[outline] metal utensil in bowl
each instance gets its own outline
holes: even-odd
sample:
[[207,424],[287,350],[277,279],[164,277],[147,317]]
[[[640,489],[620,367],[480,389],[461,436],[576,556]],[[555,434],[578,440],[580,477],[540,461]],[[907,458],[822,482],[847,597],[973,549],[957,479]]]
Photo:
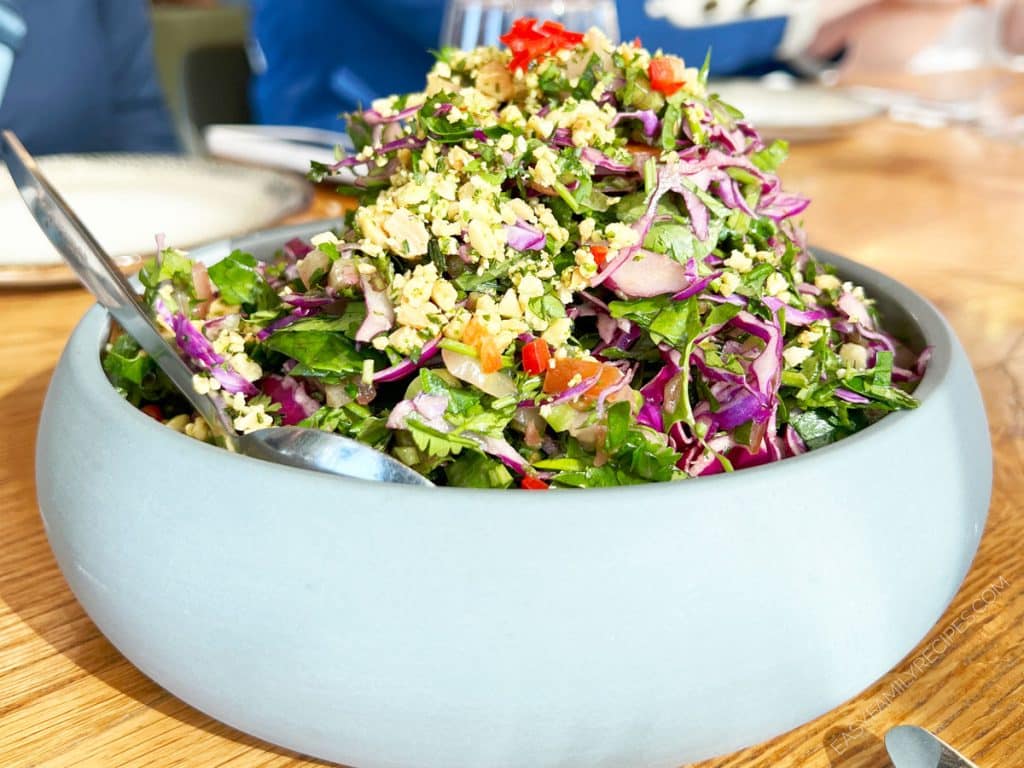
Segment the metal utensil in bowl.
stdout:
[[918,726],[906,725],[892,728],[885,734],[885,745],[895,768],[978,768],[978,767],[928,730]]
[[426,478],[384,453],[351,439],[318,430],[295,427],[279,427],[239,435],[217,394],[200,395],[192,385],[193,372],[174,347],[165,340],[128,281],[81,221],[41,172],[36,163],[12,131],[4,130],[1,153],[23,199],[39,226],[85,286],[152,358],[208,424],[218,443],[231,451],[267,461],[354,478],[417,485],[433,485]]

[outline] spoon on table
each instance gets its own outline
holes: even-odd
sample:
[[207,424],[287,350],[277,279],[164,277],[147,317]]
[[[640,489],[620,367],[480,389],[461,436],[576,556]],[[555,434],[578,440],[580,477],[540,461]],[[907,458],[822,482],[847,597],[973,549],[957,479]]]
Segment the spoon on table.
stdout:
[[906,725],[892,728],[885,734],[885,745],[895,768],[977,768],[977,766],[929,731],[919,726]]
[[201,395],[192,387],[193,372],[175,348],[164,339],[128,281],[112,260],[45,177],[32,157],[12,131],[4,130],[1,149],[6,165],[34,219],[83,284],[153,359],[207,423],[218,443],[230,451],[271,462],[354,478],[415,485],[433,485],[429,480],[392,457],[354,440],[319,430],[291,426],[271,428],[245,434],[236,431],[218,395]]

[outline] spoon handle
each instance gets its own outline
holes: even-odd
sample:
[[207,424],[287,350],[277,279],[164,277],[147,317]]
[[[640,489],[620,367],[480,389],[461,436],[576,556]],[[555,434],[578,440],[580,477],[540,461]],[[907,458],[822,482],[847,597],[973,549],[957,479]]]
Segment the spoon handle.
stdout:
[[128,281],[102,247],[45,177],[35,161],[12,131],[4,130],[0,147],[8,169],[27,207],[44,233],[84,285],[151,357],[206,421],[216,436],[231,450],[237,450],[237,435],[226,414],[212,399],[198,395],[194,390],[192,380],[193,373],[177,352],[161,335],[157,327]]

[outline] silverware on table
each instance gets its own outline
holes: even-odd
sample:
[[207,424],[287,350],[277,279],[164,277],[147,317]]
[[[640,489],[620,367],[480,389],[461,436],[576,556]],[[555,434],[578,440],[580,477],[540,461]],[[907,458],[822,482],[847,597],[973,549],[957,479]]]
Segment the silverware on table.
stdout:
[[929,731],[919,726],[905,725],[892,728],[885,734],[885,745],[895,768],[979,768],[976,765]]
[[39,226],[85,286],[152,358],[207,423],[218,442],[230,451],[268,461],[353,478],[417,485],[433,485],[426,478],[390,456],[354,440],[318,430],[295,427],[270,428],[246,434],[238,434],[218,395],[199,395],[192,385],[193,372],[174,347],[164,339],[134,290],[112,260],[45,177],[13,132],[3,130],[2,155],[23,199]]

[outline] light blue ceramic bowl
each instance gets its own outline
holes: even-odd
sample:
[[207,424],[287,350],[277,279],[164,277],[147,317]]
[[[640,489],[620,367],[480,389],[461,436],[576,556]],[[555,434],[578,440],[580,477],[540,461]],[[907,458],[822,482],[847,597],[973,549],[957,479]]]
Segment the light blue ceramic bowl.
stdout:
[[74,592],[103,633],[141,670],[189,704],[250,734],[316,756],[365,768],[590,768],[622,765],[667,768],[765,740],[832,709],[890,669],[928,632],[955,594],[971,563],[985,522],[991,483],[991,455],[982,402],[967,359],[948,325],[927,301],[887,277],[845,259],[826,257],[879,299],[890,326],[935,350],[914,411],[896,414],[838,444],[774,465],[685,482],[593,491],[533,493],[376,485],[262,463],[193,441],[159,425],[124,402],[106,381],[97,357],[109,330],[105,312],[94,307],[76,329],[53,377],[40,425],[37,470],[40,506],[53,550]]

